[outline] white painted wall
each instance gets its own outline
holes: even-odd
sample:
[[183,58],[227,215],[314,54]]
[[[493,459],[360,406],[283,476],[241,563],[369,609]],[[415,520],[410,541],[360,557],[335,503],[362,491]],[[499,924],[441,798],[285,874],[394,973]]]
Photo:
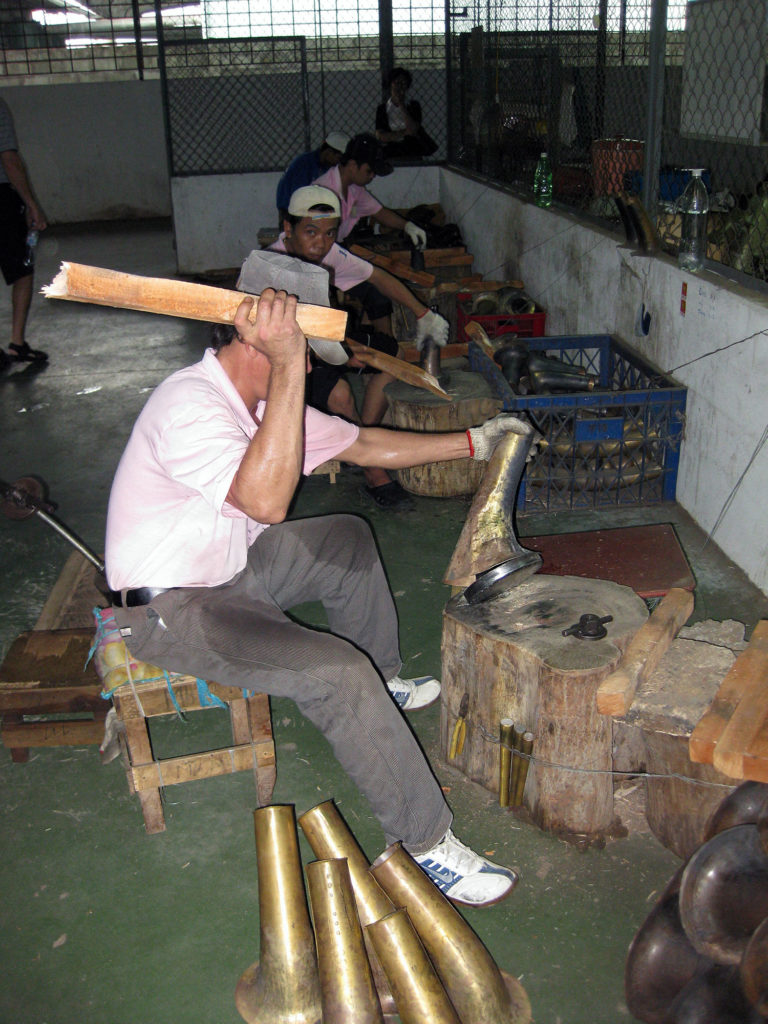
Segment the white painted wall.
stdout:
[[[441,173],[439,199],[449,219],[460,224],[476,270],[491,278],[522,277],[529,292],[547,311],[547,334],[615,334],[688,388],[687,415],[676,497],[702,528],[710,532],[739,480],[746,475],[712,538],[761,590],[768,591],[768,534],[766,510],[768,499],[768,445],[747,469],[768,425],[768,336],[768,299],[707,272],[696,275],[683,273],[669,256],[648,257],[634,254],[616,236],[580,223],[570,214],[540,209],[445,168]],[[645,338],[635,332],[636,314],[642,303],[652,316],[649,334]],[[682,284],[688,288],[685,314],[680,313]]]
[[12,111],[21,150],[35,191],[51,224],[169,216],[171,211],[160,87],[159,81],[119,81],[113,82],[3,87],[0,92]]
[[[275,195],[280,175],[275,172],[237,175],[201,176],[172,179],[171,186],[178,269],[180,273],[191,274],[240,266],[251,250],[258,248],[257,237],[260,228],[277,226]],[[390,176],[374,179],[370,191],[387,207],[403,208],[436,201],[439,189],[439,167],[399,167]]]

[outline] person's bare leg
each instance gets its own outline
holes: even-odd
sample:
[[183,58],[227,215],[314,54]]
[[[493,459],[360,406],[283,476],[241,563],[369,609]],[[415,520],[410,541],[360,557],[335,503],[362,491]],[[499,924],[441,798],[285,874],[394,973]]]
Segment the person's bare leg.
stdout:
[[33,285],[33,275],[30,274],[17,280],[12,286],[12,333],[11,344],[18,347],[23,347],[25,340],[25,328],[32,297]]
[[[367,421],[361,419],[356,407],[352,391],[347,381],[342,378],[335,385],[327,399],[327,407],[329,412],[361,425],[374,425],[379,422],[386,408],[386,398],[384,398],[385,408],[381,413],[378,420]],[[364,467],[363,470],[366,483],[371,488],[381,486],[391,482],[391,478],[384,468],[370,467]],[[366,405],[370,388],[370,382],[366,390],[363,408],[365,417]],[[376,405],[376,398],[374,394],[374,409]],[[385,375],[377,374],[373,378]]]

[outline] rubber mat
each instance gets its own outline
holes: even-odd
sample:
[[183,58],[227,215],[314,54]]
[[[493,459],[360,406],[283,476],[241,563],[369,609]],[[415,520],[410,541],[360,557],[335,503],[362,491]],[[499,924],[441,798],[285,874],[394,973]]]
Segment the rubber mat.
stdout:
[[695,588],[695,580],[687,560],[671,524],[654,524],[644,526],[520,538],[522,547],[539,551],[544,559],[540,573],[555,575],[567,575],[608,580],[630,587],[642,598],[661,597],[674,587],[690,590]]

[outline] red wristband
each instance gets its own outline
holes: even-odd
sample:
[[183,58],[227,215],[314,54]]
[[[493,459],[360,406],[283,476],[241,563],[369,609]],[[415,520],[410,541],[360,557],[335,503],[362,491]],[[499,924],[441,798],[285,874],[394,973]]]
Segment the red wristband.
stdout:
[[429,309],[427,307],[422,314],[417,315],[416,320],[420,319],[425,316],[428,311],[429,313]]
[[470,457],[474,458],[474,447],[469,428],[466,433],[469,445],[469,451]]

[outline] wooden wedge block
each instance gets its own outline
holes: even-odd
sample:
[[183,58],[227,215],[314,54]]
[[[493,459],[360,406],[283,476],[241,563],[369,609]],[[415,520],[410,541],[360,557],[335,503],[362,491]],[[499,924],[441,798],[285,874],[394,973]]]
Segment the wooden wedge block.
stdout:
[[693,730],[689,742],[689,755],[692,762],[713,764],[715,750],[744,695],[751,679],[768,679],[768,621],[762,619],[755,627],[748,647],[740,654],[723,680],[712,703]]
[[408,281],[423,287],[432,287],[435,283],[435,276],[424,271],[414,270],[409,264],[375,252],[365,247],[358,245],[351,245],[348,250],[355,255],[372,263],[376,266],[387,271],[398,278]]
[[[167,279],[145,277],[73,263],[64,262],[52,282],[41,290],[48,297],[168,315],[216,323],[232,324],[238,307],[244,298],[243,292],[190,282]],[[298,303],[297,320],[305,335],[325,340],[344,341],[347,317],[345,312],[327,307]],[[253,320],[258,303],[255,303],[251,316]]]
[[[734,667],[751,653],[746,668],[746,675],[740,696],[714,748],[713,761],[715,768],[733,778],[745,779],[745,754],[756,747],[758,751],[766,745],[760,741],[768,715],[768,638],[762,629],[758,638],[753,635],[750,645],[737,661]],[[762,622],[759,626],[768,626],[768,623]]]
[[626,714],[641,683],[651,675],[678,632],[690,616],[694,605],[694,594],[680,588],[671,588],[664,597],[646,622],[633,637],[619,662],[618,668],[599,685],[596,698],[598,710],[602,715],[620,716]]

